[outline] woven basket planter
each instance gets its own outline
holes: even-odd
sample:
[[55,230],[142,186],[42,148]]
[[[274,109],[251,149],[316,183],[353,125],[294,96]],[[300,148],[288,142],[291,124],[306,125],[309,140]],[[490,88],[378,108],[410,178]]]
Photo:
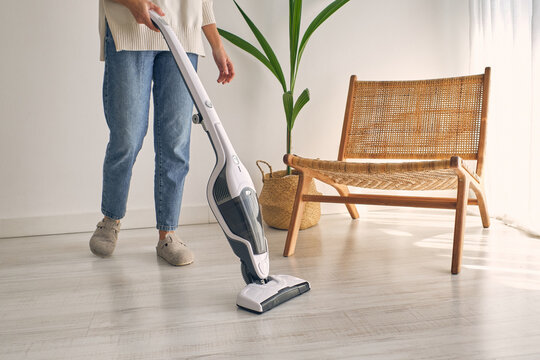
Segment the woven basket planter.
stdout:
[[[292,175],[287,175],[285,170],[277,171],[273,171],[270,165],[264,161],[258,160],[257,165],[263,177],[263,187],[259,197],[259,202],[262,209],[262,216],[265,223],[274,228],[287,230],[289,227],[292,210],[296,194],[299,176],[294,170]],[[304,212],[301,222],[300,229],[302,230],[316,225],[320,219],[321,213],[320,203],[314,202],[306,202]],[[311,180],[308,194],[321,195],[317,190],[314,180]],[[271,171],[265,174],[260,165],[260,163],[266,164]]]

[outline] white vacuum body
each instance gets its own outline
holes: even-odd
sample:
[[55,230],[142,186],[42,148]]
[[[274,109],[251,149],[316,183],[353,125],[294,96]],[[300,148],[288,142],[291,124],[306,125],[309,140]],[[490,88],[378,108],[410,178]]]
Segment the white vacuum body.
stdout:
[[211,174],[207,188],[207,196],[210,207],[227,238],[234,253],[240,258],[242,275],[247,285],[237,296],[237,306],[258,313],[264,312],[309,290],[310,286],[307,281],[287,275],[269,275],[269,261],[267,241],[263,229],[260,209],[254,185],[249,174],[237,155],[201,82],[186,53],[172,29],[157,13],[150,11],[151,19],[162,34],[175,59],[179,69],[193,99],[198,112],[193,118],[194,123],[201,124],[208,135],[218,160]]

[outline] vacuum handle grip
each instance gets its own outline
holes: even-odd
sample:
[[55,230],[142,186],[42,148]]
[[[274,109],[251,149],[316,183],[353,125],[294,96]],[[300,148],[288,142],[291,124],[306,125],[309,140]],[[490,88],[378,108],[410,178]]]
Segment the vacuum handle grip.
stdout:
[[161,29],[160,26],[167,26],[168,24],[164,21],[162,20],[160,15],[156,12],[153,10],[149,10],[149,12],[150,18],[153,24],[159,29]]

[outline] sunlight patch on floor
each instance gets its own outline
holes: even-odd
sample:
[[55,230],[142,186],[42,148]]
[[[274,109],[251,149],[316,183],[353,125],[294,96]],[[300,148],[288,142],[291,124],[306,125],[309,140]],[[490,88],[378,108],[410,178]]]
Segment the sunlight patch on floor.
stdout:
[[403,237],[412,237],[413,235],[412,233],[398,230],[390,229],[385,229],[379,228],[378,230],[384,233],[392,236]]

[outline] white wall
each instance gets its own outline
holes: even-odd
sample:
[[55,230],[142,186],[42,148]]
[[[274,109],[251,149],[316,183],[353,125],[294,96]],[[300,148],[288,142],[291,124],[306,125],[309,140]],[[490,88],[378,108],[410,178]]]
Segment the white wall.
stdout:
[[[50,0],[46,1],[19,0],[6,3],[0,13],[0,34],[2,49],[0,72],[0,106],[2,119],[0,125],[0,236],[19,236],[32,234],[92,230],[99,217],[102,163],[107,139],[107,131],[102,110],[101,91],[103,64],[98,61],[97,1]],[[468,0],[352,0],[316,32],[304,55],[296,89],[310,88],[312,99],[298,118],[293,137],[293,152],[303,155],[331,159],[336,158],[349,76],[356,73],[360,79],[405,79],[439,77],[467,74],[469,65],[468,42]],[[285,123],[282,108],[280,86],[270,73],[248,55],[226,43],[238,75],[229,86],[216,85],[217,71],[210,57],[201,60],[199,72],[239,154],[260,189],[261,183],[255,160],[264,158],[279,170],[285,147]],[[205,187],[215,157],[202,129],[193,127],[191,171],[186,182],[181,223],[207,222],[212,219],[206,204]],[[151,129],[135,166],[124,226],[129,227],[153,226],[153,156]],[[267,36],[287,70],[288,32],[287,0],[264,2],[241,0],[241,4]],[[215,0],[215,12],[220,26],[252,40],[249,31],[231,1]],[[329,0],[304,1],[304,27]],[[342,211],[341,207],[324,207],[325,212]]]

